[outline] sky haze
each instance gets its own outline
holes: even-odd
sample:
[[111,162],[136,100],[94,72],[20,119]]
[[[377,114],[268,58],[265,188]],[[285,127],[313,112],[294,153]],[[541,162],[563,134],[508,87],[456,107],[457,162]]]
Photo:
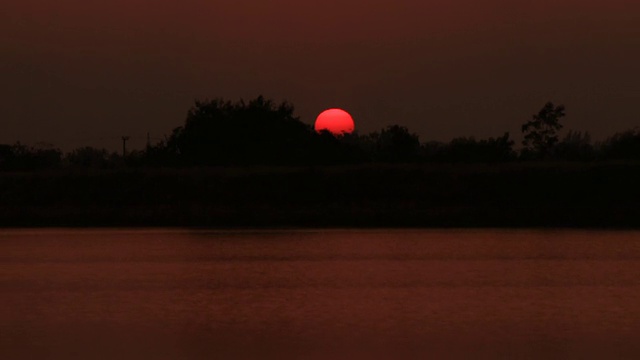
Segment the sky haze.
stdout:
[[487,1],[378,0],[272,1],[244,0],[213,1],[89,0],[5,0],[0,7],[1,61],[0,106],[0,143],[48,141],[67,150],[84,144],[118,149],[120,135],[131,135],[137,147],[144,144],[147,131],[156,139],[182,124],[188,109],[196,98],[251,98],[261,94],[274,99],[291,101],[304,122],[312,124],[316,115],[326,108],[343,107],[353,114],[359,132],[369,132],[390,124],[404,125],[420,135],[421,140],[448,140],[457,136],[493,137],[509,131],[518,138],[520,126],[549,99],[567,105],[566,128],[591,131],[595,140],[640,125],[640,2],[627,0]]

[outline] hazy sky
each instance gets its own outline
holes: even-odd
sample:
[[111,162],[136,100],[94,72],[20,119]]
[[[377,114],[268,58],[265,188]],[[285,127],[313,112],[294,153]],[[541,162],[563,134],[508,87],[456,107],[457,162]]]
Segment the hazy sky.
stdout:
[[0,143],[47,141],[67,149],[84,144],[118,148],[121,134],[135,137],[135,145],[143,144],[147,131],[156,139],[182,123],[195,98],[249,98],[261,95],[294,103],[303,121],[311,124],[319,112],[328,107],[342,107],[351,112],[361,133],[394,123],[405,125],[420,135],[421,140],[447,140],[456,136],[497,136],[508,130],[519,138],[519,127],[548,100],[564,103],[568,109],[567,128],[591,131],[596,139],[640,125],[640,0],[271,0],[3,0],[0,6]]

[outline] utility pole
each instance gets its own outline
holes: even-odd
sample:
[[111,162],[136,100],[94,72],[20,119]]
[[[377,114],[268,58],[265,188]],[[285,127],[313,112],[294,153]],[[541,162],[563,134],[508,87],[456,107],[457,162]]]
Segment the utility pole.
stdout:
[[122,136],[123,146],[123,150],[122,155],[123,159],[126,155],[126,142],[131,138],[128,136]]
[[150,148],[151,147],[151,143],[150,132],[147,132],[147,148]]

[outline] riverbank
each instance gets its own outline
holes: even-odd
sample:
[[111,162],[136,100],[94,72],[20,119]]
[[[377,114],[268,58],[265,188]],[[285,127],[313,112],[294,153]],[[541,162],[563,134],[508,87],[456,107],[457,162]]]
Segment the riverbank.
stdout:
[[30,173],[0,173],[0,227],[76,226],[162,226],[241,227],[573,227],[640,228],[640,164],[604,163],[513,163],[489,165],[467,164],[447,165],[441,164],[375,165],[289,168],[284,167],[169,169],[128,169],[104,171],[71,170]]

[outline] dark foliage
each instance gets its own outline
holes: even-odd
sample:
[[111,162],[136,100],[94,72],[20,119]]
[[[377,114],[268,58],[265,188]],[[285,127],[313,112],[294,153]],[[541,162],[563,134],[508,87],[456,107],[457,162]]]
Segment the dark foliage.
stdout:
[[21,171],[28,171],[58,168],[62,162],[62,152],[58,149],[49,144],[41,143],[34,147],[25,146],[20,143],[12,145],[0,145],[0,170]]
[[101,169],[111,168],[115,167],[119,159],[116,154],[110,154],[107,150],[90,147],[83,147],[81,148],[77,148],[66,155],[65,160],[70,167],[92,168]]
[[369,135],[347,134],[336,136],[326,131],[317,133],[309,126],[303,123],[294,114],[294,107],[286,102],[278,104],[261,96],[248,102],[232,102],[219,99],[208,101],[197,101],[193,108],[189,111],[184,125],[175,129],[167,142],[147,149],[149,164],[159,164],[184,166],[207,165],[318,165],[362,163],[371,161],[386,162],[412,162],[418,160],[420,146],[418,136],[409,132],[407,128],[395,125]]
[[181,163],[187,165],[241,165],[264,164],[294,164],[302,162],[309,154],[309,146],[312,133],[307,125],[303,124],[294,114],[294,107],[287,103],[277,104],[261,96],[246,103],[242,101],[234,103],[220,99],[209,101],[198,101],[189,112],[184,126],[176,128],[167,143],[167,147],[173,151]]
[[[335,136],[328,132],[317,133],[297,118],[291,105],[259,97],[248,102],[218,100],[198,102],[188,113],[185,123],[164,140],[141,151],[128,151],[125,156],[90,147],[76,148],[63,158],[60,150],[45,144],[30,147],[20,144],[0,145],[0,184],[0,226],[122,225],[165,226],[566,226],[600,226],[639,227],[640,215],[637,200],[640,195],[640,167],[633,160],[640,160],[640,129],[618,133],[601,144],[593,145],[589,134],[570,131],[560,140],[561,119],[565,108],[549,103],[523,127],[526,147],[518,154],[508,133],[494,138],[480,139],[461,137],[446,143],[432,141],[421,144],[418,136],[405,127],[393,125],[371,134],[346,134]],[[66,167],[80,171],[36,171]],[[524,160],[541,160],[546,163],[528,163]],[[593,161],[583,165],[569,161]],[[617,160],[599,163],[594,160]]]
[[522,127],[522,131],[524,135],[523,146],[523,156],[530,158],[545,159],[549,158],[553,149],[558,142],[558,137],[557,133],[564,126],[559,122],[565,115],[565,106],[555,106],[552,102],[548,102],[536,115],[534,115],[532,120],[525,123]]
[[601,150],[602,158],[613,160],[640,160],[640,129],[637,128],[616,134],[601,144]]
[[13,150],[11,145],[1,144],[0,145],[0,169],[5,169],[8,167],[8,163],[12,160],[13,156]]
[[517,152],[508,132],[496,138],[478,139],[471,137],[457,137],[447,143],[428,141],[421,144],[418,136],[403,126],[391,125],[370,134],[344,134],[336,136],[326,131],[318,133],[298,119],[292,105],[286,102],[278,103],[260,96],[252,100],[232,102],[222,99],[197,101],[189,111],[183,125],[174,129],[171,135],[155,145],[150,144],[142,151],[129,151],[126,156],[90,147],[76,148],[63,158],[60,150],[46,144],[30,147],[17,143],[13,145],[0,145],[0,171],[32,171],[62,167],[97,169],[112,169],[130,167],[254,166],[301,166],[350,164],[431,162],[440,163],[494,163],[535,160],[585,161],[608,160],[640,160],[640,130],[636,129],[619,133],[599,144],[592,144],[590,133],[570,131],[560,140],[561,120],[565,115],[565,108],[549,102],[529,121],[522,125],[524,147]]
[[412,133],[405,127],[397,125],[392,125],[384,129],[379,133],[375,132],[370,135],[371,140],[376,144],[374,158],[380,162],[401,163],[414,162],[419,159],[419,154],[420,144],[418,136]]
[[561,160],[574,161],[590,161],[596,159],[596,151],[591,142],[591,135],[587,132],[569,131],[565,137],[553,148],[552,158]]
[[506,162],[514,160],[517,156],[513,148],[514,143],[510,138],[507,132],[503,136],[484,140],[477,140],[473,137],[467,138],[458,138],[454,139],[448,144],[434,142],[426,143],[422,146],[422,156],[425,161],[446,162],[464,162],[471,163],[478,162],[487,163]]
[[459,164],[453,167],[447,164],[362,165],[315,167],[260,167],[225,169],[219,168],[106,170],[102,171],[0,174],[0,226],[210,226],[287,227],[296,226],[379,227],[383,226],[458,227],[499,226],[520,227],[543,226],[565,227],[580,226],[639,227],[640,166],[629,164],[532,164],[514,162],[507,164]]

